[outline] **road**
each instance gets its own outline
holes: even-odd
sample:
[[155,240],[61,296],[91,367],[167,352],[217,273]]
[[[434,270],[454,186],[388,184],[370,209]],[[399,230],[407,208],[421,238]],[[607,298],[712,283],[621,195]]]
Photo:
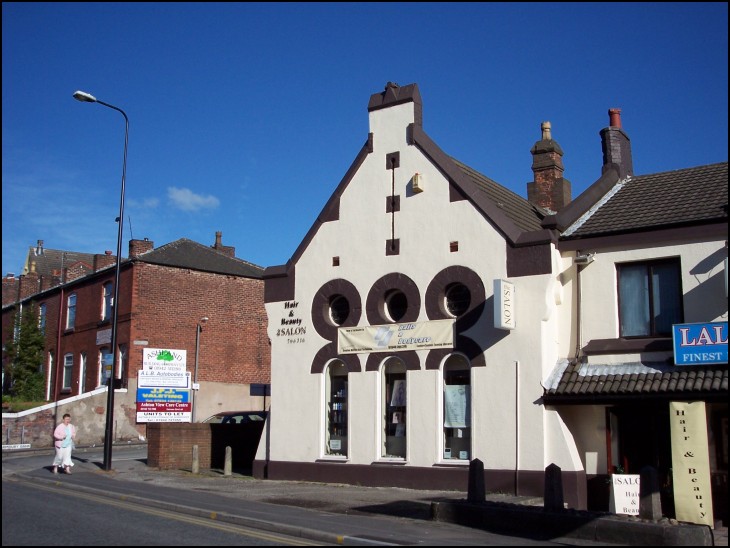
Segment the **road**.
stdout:
[[2,481],[2,546],[232,546],[313,546],[321,544],[287,536],[150,507],[83,492],[61,491],[56,487],[41,485],[21,479]]
[[[440,493],[385,488],[366,488],[348,485],[256,480],[248,476],[194,475],[184,471],[160,471],[146,466],[146,445],[114,447],[111,471],[102,470],[103,448],[82,448],[74,453],[75,466],[72,475],[49,473],[54,453],[51,449],[25,453],[3,453],[3,545],[192,545],[242,545],[345,544],[354,545],[549,546],[571,545],[594,546],[607,544],[568,538],[541,538],[526,527],[523,535],[511,536],[430,520],[421,510],[429,508],[429,498]],[[55,524],[61,524],[62,534],[56,531]]]

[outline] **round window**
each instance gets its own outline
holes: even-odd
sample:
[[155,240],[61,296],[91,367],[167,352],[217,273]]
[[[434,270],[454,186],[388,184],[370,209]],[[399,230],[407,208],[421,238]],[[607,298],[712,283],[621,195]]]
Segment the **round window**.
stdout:
[[465,313],[469,308],[471,300],[471,296],[468,287],[461,283],[457,282],[446,287],[445,292],[445,305],[447,310],[452,316],[457,317]]
[[336,325],[341,326],[346,321],[350,311],[350,305],[348,299],[341,295],[335,295],[330,298],[329,305],[330,320]]
[[400,321],[406,314],[408,306],[408,301],[406,295],[402,292],[398,290],[391,290],[386,293],[385,298],[385,311],[388,318],[395,322]]

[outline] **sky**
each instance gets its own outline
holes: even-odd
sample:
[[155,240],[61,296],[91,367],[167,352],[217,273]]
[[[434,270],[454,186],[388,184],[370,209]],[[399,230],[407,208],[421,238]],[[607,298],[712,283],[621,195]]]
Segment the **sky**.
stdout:
[[423,130],[444,152],[526,198],[526,183],[533,180],[531,148],[541,137],[540,123],[551,121],[553,138],[564,150],[565,177],[571,181],[574,199],[601,176],[602,156],[599,131],[608,125],[608,108],[621,108],[623,129],[631,140],[635,174],[641,175],[728,161],[728,3],[233,3],[50,3],[2,2],[2,270],[19,276],[29,249],[42,239],[46,248],[91,253],[116,252],[126,124],[121,113],[100,104],[78,102],[71,96],[79,89],[124,111],[129,120],[122,255],[127,256],[129,239],[149,238],[158,247],[182,238],[213,246],[216,232],[222,232],[222,244],[235,247],[237,257],[263,267],[287,263],[368,138],[368,97],[383,91],[387,82],[418,85],[423,101]]

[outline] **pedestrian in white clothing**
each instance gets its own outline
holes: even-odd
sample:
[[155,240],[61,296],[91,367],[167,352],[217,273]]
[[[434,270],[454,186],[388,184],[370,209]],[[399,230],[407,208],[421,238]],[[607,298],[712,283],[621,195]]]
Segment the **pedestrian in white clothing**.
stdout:
[[53,462],[52,471],[54,474],[58,474],[58,467],[62,465],[66,474],[71,474],[71,469],[74,465],[71,459],[72,452],[76,438],[76,430],[75,426],[71,424],[71,417],[68,413],[63,415],[63,421],[58,425],[54,431],[54,435],[56,454]]

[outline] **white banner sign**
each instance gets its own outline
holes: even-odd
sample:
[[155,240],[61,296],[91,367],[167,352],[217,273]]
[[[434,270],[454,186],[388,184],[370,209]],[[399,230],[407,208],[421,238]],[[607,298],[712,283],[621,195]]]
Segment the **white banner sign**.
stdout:
[[136,419],[138,423],[149,422],[180,422],[191,423],[191,412],[137,412],[137,416]]
[[390,324],[386,325],[338,328],[338,353],[341,354],[400,351],[439,348],[453,348],[454,342],[454,319],[414,323]]
[[169,387],[178,388],[191,388],[191,374],[185,371],[181,372],[176,371],[172,372],[158,371],[146,371],[140,370],[138,373],[138,388],[165,388]]
[[143,348],[143,369],[153,366],[164,365],[169,368],[176,368],[183,371],[186,369],[186,350],[165,349]]

